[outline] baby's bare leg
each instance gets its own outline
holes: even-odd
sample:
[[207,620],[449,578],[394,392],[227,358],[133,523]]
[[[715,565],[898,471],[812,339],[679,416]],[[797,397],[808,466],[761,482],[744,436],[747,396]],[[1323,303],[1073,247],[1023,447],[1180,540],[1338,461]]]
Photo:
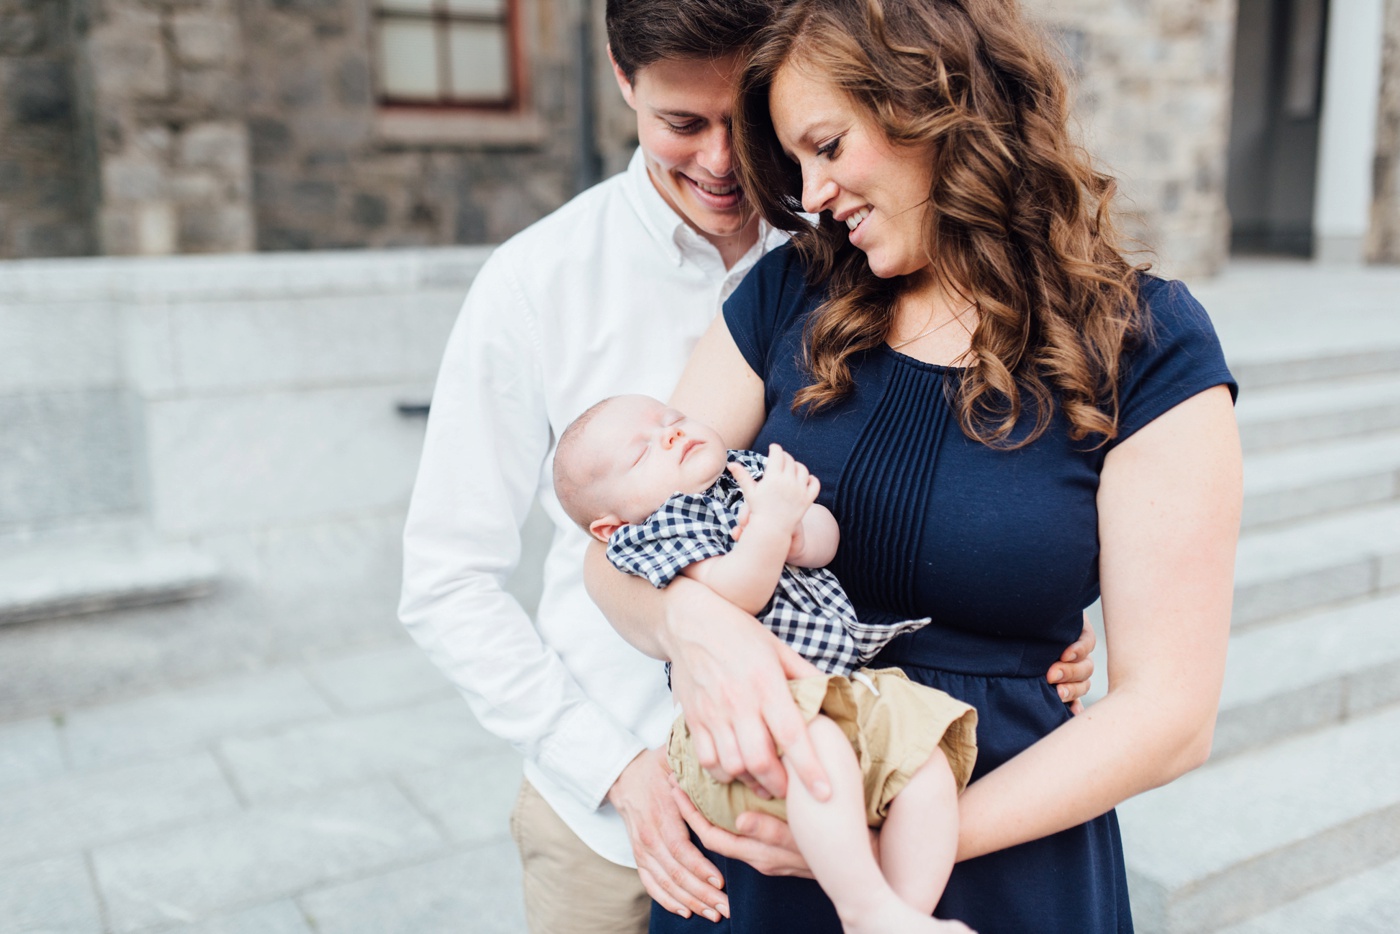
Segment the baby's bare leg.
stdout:
[[946,756],[940,748],[936,750],[892,801],[880,835],[880,853],[884,877],[899,896],[908,904],[925,914],[931,914],[943,892],[955,861],[958,838],[958,788]]
[[[809,725],[809,735],[831,782],[832,796],[823,803],[812,798],[795,774],[789,769],[788,819],[794,838],[820,885],[833,902],[847,934],[860,934],[880,932],[967,931],[961,924],[929,918],[933,904],[924,912],[905,903],[886,879],[872,851],[865,815],[864,787],[853,749],[841,729],[825,716],[818,716]],[[945,870],[937,882],[939,893],[948,876]],[[912,876],[917,868],[906,866]]]

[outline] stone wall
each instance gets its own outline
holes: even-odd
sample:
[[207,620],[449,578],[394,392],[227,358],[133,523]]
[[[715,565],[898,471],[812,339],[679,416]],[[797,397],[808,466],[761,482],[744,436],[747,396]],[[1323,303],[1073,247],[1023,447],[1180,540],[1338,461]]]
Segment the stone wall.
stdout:
[[1377,153],[1374,170],[1374,199],[1370,234],[1367,245],[1367,257],[1371,262],[1400,263],[1400,0],[1389,0],[1386,4],[1382,83],[1377,126]]
[[580,146],[578,139],[579,90],[573,41],[578,15],[560,1],[522,4],[524,41],[532,68],[525,114],[496,117],[449,111],[387,112],[375,103],[372,74],[370,3],[366,0],[248,0],[239,4],[245,51],[246,114],[252,140],[254,196],[260,250],[499,242],[555,208],[573,194]]
[[1027,0],[1027,6],[1057,37],[1074,69],[1077,90],[1076,113],[1083,126],[1085,143],[1107,171],[1120,179],[1120,206],[1123,231],[1153,251],[1160,269],[1176,277],[1216,273],[1228,257],[1229,221],[1224,199],[1228,141],[1235,0],[1078,0],[1072,4],[1052,0]]
[[66,0],[0,0],[0,258],[37,255],[79,255],[91,252],[89,193],[78,141],[75,95],[70,65],[74,53]]

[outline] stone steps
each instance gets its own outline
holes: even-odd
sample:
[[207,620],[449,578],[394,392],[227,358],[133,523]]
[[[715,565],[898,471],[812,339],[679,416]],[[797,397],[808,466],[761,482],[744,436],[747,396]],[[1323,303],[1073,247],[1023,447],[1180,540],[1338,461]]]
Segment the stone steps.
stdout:
[[1400,586],[1400,503],[1338,513],[1285,526],[1250,531],[1241,537],[1237,559],[1233,623],[1239,628],[1333,604],[1380,594]]
[[212,593],[218,580],[218,568],[212,560],[184,544],[159,542],[130,529],[101,529],[88,536],[74,529],[26,542],[11,540],[0,545],[0,625],[192,599]]
[[1242,443],[1248,453],[1332,439],[1400,429],[1400,373],[1388,372],[1364,377],[1321,383],[1242,392],[1237,409]]
[[1351,379],[1360,376],[1400,372],[1400,346],[1343,349],[1339,348],[1314,356],[1288,357],[1280,359],[1247,360],[1243,362],[1231,361],[1231,369],[1239,382],[1250,393],[1261,389],[1327,381]]
[[1258,916],[1313,889],[1366,872],[1400,856],[1400,706],[1392,706],[1372,714],[1214,762],[1162,788],[1124,803],[1120,810],[1137,929],[1144,934],[1199,934]]
[[1245,459],[1244,470],[1244,503],[1243,526],[1246,530],[1367,506],[1400,501],[1400,431],[1257,453]]
[[1365,714],[1400,701],[1400,592],[1338,608],[1331,607],[1273,624],[1233,633],[1212,754],[1214,759]]
[[1400,859],[1394,859],[1377,867],[1339,881],[1269,910],[1246,921],[1220,930],[1219,934],[1298,934],[1302,932],[1337,932],[1341,934],[1392,934],[1400,930]]

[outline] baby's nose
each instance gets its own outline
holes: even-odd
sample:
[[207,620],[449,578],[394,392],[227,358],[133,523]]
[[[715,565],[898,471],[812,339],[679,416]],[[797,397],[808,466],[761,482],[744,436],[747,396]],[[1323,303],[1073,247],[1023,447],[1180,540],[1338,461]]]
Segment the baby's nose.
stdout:
[[663,430],[662,441],[663,448],[668,450],[672,448],[679,439],[685,435],[680,428],[674,427],[669,427]]

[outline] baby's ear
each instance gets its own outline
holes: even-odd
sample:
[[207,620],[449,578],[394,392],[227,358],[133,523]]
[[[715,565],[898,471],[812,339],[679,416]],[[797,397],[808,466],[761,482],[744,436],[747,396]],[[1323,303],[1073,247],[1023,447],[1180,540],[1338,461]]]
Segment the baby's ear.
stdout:
[[593,537],[606,545],[616,530],[627,524],[615,515],[609,514],[595,520],[589,524],[588,530]]

